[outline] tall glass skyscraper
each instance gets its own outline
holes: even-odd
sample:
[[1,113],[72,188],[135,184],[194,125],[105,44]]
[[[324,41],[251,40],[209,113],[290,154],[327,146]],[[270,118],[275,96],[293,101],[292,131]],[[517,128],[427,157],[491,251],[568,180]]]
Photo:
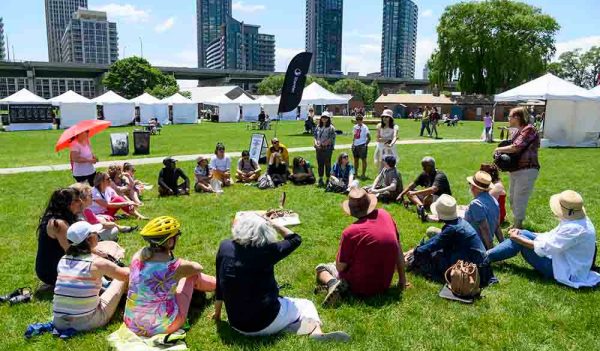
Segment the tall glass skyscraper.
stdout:
[[3,19],[4,18],[0,17],[0,61],[5,61],[6,59],[5,43],[4,38],[4,28]]
[[206,67],[206,51],[211,43],[215,40],[221,37],[221,27],[226,24],[227,18],[231,16],[232,12],[232,0],[197,0],[197,45],[198,67]]
[[383,13],[382,38],[381,63],[381,73],[383,77],[406,78],[414,78],[415,72],[416,49],[418,18],[418,6],[411,0],[384,0]]
[[87,8],[87,0],[45,0],[46,21],[48,50],[48,58],[50,62],[60,62],[62,57],[61,40],[65,30],[73,15],[79,8]]
[[311,73],[327,74],[341,72],[343,4],[343,0],[306,0],[305,50],[313,53],[310,69]]
[[106,12],[94,11],[80,9],[74,14],[72,19],[67,26],[61,42],[62,58],[62,62],[69,62],[97,64],[112,64],[118,60],[118,39],[116,23],[108,21]]

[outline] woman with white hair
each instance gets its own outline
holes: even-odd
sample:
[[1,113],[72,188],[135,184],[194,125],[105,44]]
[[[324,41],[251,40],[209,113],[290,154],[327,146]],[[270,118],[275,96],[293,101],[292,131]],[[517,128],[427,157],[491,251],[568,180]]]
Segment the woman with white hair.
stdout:
[[[248,336],[261,336],[272,335],[284,330],[301,335],[307,335],[318,340],[327,340],[348,341],[350,336],[343,332],[323,333],[321,329],[322,324],[315,306],[311,301],[303,299],[280,297],[278,284],[274,275],[274,265],[286,257],[301,245],[301,237],[287,228],[277,225],[254,213],[244,213],[235,218],[232,228],[232,239],[223,240],[220,245],[216,260],[216,276],[217,282],[214,320],[220,321],[223,303],[225,303],[230,326],[241,334]],[[283,236],[283,240],[277,240],[277,231]]]

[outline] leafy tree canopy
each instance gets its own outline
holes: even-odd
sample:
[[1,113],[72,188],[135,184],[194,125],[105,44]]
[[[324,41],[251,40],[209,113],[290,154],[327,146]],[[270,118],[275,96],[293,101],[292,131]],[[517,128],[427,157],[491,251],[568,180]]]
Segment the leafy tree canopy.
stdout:
[[468,93],[494,94],[499,90],[507,90],[531,79],[536,78],[546,72],[548,63],[555,52],[555,36],[560,27],[555,18],[542,13],[541,9],[519,2],[504,0],[462,2],[446,8],[437,27],[439,48],[432,56],[429,62],[431,82],[441,87],[453,78],[457,78],[460,91]]
[[587,89],[590,89],[598,85],[598,80],[600,76],[600,47],[593,46],[589,51],[585,52],[579,49],[562,53],[559,57],[558,61],[549,64],[548,71],[562,78],[570,81],[577,85]]
[[[285,76],[282,74],[277,75],[272,75],[264,78],[257,86],[258,93],[261,95],[280,95],[284,80]],[[316,82],[322,86],[326,89],[331,90],[332,88],[331,86],[325,79],[308,75],[306,81],[305,86],[307,86],[314,82]]]

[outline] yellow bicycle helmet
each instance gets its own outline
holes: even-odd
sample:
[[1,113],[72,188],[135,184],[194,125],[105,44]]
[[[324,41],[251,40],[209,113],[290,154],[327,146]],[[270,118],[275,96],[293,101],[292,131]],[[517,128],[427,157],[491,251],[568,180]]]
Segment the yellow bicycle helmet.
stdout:
[[150,242],[160,245],[164,244],[167,240],[179,234],[180,234],[180,228],[181,226],[179,221],[173,217],[169,216],[161,216],[153,219],[148,222],[143,228],[140,233],[144,239]]

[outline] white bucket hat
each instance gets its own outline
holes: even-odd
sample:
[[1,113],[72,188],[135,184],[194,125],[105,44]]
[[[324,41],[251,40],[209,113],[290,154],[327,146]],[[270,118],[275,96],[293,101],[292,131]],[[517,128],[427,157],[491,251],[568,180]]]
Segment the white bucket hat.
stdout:
[[382,111],[381,117],[387,116],[388,117],[393,118],[393,111],[390,109],[386,109]]
[[430,207],[433,215],[437,216],[439,220],[444,221],[449,221],[454,220],[458,218],[457,209],[457,205],[456,201],[451,195],[443,194]]

